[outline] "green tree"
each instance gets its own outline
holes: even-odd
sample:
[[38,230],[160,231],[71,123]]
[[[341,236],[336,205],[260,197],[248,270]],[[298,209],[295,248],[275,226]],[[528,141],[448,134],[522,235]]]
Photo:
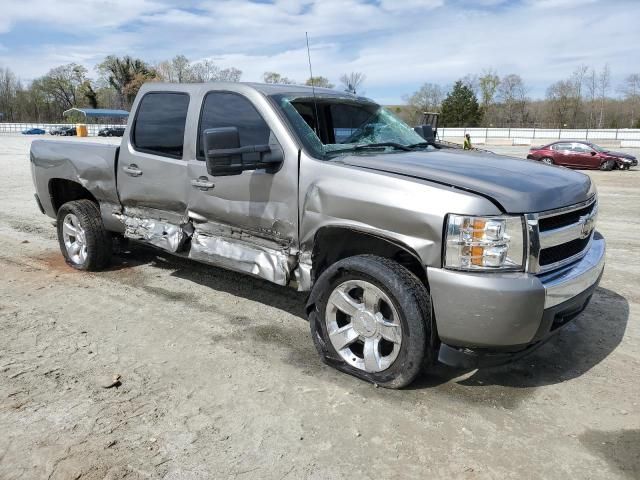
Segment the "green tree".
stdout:
[[120,97],[122,103],[127,106],[131,105],[140,86],[146,81],[151,81],[157,78],[155,70],[142,60],[126,56],[121,58],[111,55],[98,65],[98,70],[106,80],[116,91]]
[[330,83],[328,79],[326,77],[320,76],[313,76],[315,77],[310,77],[305,83],[305,85],[318,87],[329,88],[333,88],[334,84]]
[[471,89],[460,80],[454,84],[452,89],[442,103],[441,110],[441,119],[443,127],[471,127],[475,126],[479,123],[482,113],[475,95]]

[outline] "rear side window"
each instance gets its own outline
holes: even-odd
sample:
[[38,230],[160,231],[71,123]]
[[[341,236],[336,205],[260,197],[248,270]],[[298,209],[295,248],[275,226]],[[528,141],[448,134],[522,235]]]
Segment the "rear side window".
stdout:
[[139,105],[134,126],[132,140],[134,147],[139,151],[174,158],[182,158],[183,152],[185,127],[189,102],[189,96],[184,93],[165,92],[163,93],[149,93],[144,96]]
[[227,92],[210,92],[205,96],[198,132],[198,159],[204,160],[203,132],[207,129],[225,127],[238,127],[240,146],[265,145],[269,143],[270,129],[264,120],[249,100],[239,94]]
[[571,150],[571,144],[569,143],[557,143],[559,144],[555,144],[553,147],[554,150],[562,151]]

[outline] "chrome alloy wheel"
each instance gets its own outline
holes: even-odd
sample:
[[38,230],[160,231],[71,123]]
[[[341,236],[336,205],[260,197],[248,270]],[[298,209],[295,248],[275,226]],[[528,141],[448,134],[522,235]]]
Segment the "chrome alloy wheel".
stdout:
[[70,260],[77,265],[81,265],[87,260],[87,245],[85,232],[84,232],[76,215],[69,213],[64,218],[62,231],[64,244]]
[[334,348],[347,363],[368,373],[380,372],[390,367],[396,359],[400,350],[402,338],[402,328],[399,316],[388,295],[371,283],[361,280],[349,280],[336,287],[328,298],[325,314],[325,321],[329,338]]
[[553,165],[554,163],[552,159],[546,157],[542,159],[542,162],[549,165]]

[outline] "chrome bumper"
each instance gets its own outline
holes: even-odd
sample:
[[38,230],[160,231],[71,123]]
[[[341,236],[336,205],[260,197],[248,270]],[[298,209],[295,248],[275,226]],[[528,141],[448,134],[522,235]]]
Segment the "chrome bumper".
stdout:
[[568,267],[562,269],[551,273],[539,276],[545,290],[545,309],[558,305],[574,297],[595,284],[603,271],[605,260],[606,243],[603,237],[596,233],[586,254],[582,259]]

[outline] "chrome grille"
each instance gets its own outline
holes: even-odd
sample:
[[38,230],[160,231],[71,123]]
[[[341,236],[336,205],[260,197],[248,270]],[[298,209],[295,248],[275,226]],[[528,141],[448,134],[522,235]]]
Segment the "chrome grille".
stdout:
[[595,222],[597,215],[597,200],[595,196],[585,202],[556,210],[527,215],[530,252],[528,270],[533,273],[545,273],[563,267],[580,259],[585,255],[590,245],[595,229]]

